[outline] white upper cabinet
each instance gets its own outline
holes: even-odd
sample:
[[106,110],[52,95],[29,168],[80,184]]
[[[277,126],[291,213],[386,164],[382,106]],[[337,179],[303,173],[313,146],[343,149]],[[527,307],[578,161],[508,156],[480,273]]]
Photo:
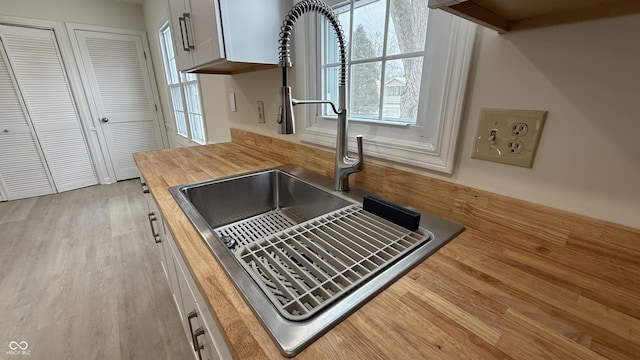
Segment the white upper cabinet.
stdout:
[[291,4],[290,0],[169,0],[171,23],[177,66],[180,71],[208,73],[231,73],[255,70],[278,64],[278,41],[281,23]]

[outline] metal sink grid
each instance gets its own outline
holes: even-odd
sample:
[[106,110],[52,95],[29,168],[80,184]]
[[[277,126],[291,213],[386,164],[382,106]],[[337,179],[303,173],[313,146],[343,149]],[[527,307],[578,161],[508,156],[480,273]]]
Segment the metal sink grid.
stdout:
[[[219,236],[233,234],[242,246],[235,250],[236,257],[283,317],[293,321],[306,320],[328,306],[350,290],[373,277],[393,262],[429,240],[431,234],[420,229],[415,233],[362,210],[360,205],[352,205],[295,226],[291,226],[259,240],[255,235],[273,232],[282,227],[285,217],[268,214],[257,221],[253,218],[216,230]],[[252,232],[245,232],[248,227],[252,228]]]
[[[252,217],[248,219],[239,221],[219,228],[214,229],[215,233],[222,239],[232,239],[240,246],[245,246],[283,230],[290,228],[297,223],[285,215],[282,210],[276,209],[263,214]],[[236,246],[229,249],[233,252],[237,252],[239,248]]]

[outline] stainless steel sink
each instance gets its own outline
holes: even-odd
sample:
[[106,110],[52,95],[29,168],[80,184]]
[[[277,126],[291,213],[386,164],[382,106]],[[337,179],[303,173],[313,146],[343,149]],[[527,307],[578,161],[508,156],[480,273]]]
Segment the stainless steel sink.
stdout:
[[367,193],[359,189],[353,189],[346,193],[331,190],[332,180],[292,165],[240,175],[173,187],[169,190],[209,247],[215,257],[284,355],[294,356],[331,328],[462,231],[462,226],[422,212],[420,228],[414,233],[364,211],[361,206],[363,198]]
[[205,182],[198,184],[180,187],[180,191],[212,229],[255,216],[275,211],[285,213],[287,217],[296,223],[300,223],[351,204],[351,202],[312,185],[283,171],[276,169],[271,169],[265,171]]

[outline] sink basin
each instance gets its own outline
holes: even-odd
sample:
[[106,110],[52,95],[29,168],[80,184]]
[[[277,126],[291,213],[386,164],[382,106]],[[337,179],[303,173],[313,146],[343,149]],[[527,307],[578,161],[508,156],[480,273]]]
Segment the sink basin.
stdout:
[[284,166],[240,175],[173,187],[169,190],[254,313],[285,357],[294,356],[331,328],[462,231],[462,226],[422,212],[420,227],[417,231],[410,231],[362,210],[362,201],[367,192],[355,188],[345,193],[331,190],[332,180],[293,165]]
[[217,180],[181,187],[181,192],[205,221],[214,229],[224,225],[267,213],[274,213],[282,214],[294,224],[300,223],[351,204],[351,202],[332,194],[283,171],[276,169],[272,169],[264,171]]

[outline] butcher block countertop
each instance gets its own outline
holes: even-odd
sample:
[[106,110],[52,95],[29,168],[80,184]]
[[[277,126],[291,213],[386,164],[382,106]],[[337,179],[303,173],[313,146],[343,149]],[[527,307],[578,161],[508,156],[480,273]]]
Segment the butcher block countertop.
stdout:
[[[366,162],[366,170],[352,177],[352,184],[387,198],[466,225],[466,231],[453,240],[300,353],[298,359],[636,359],[640,358],[640,230],[601,221],[497,195],[417,174]],[[333,153],[239,130],[232,129],[232,143],[136,153],[134,158],[191,273],[213,316],[218,322],[232,354],[239,359],[280,359],[283,357],[167,190],[172,186],[292,163],[332,177]]]

